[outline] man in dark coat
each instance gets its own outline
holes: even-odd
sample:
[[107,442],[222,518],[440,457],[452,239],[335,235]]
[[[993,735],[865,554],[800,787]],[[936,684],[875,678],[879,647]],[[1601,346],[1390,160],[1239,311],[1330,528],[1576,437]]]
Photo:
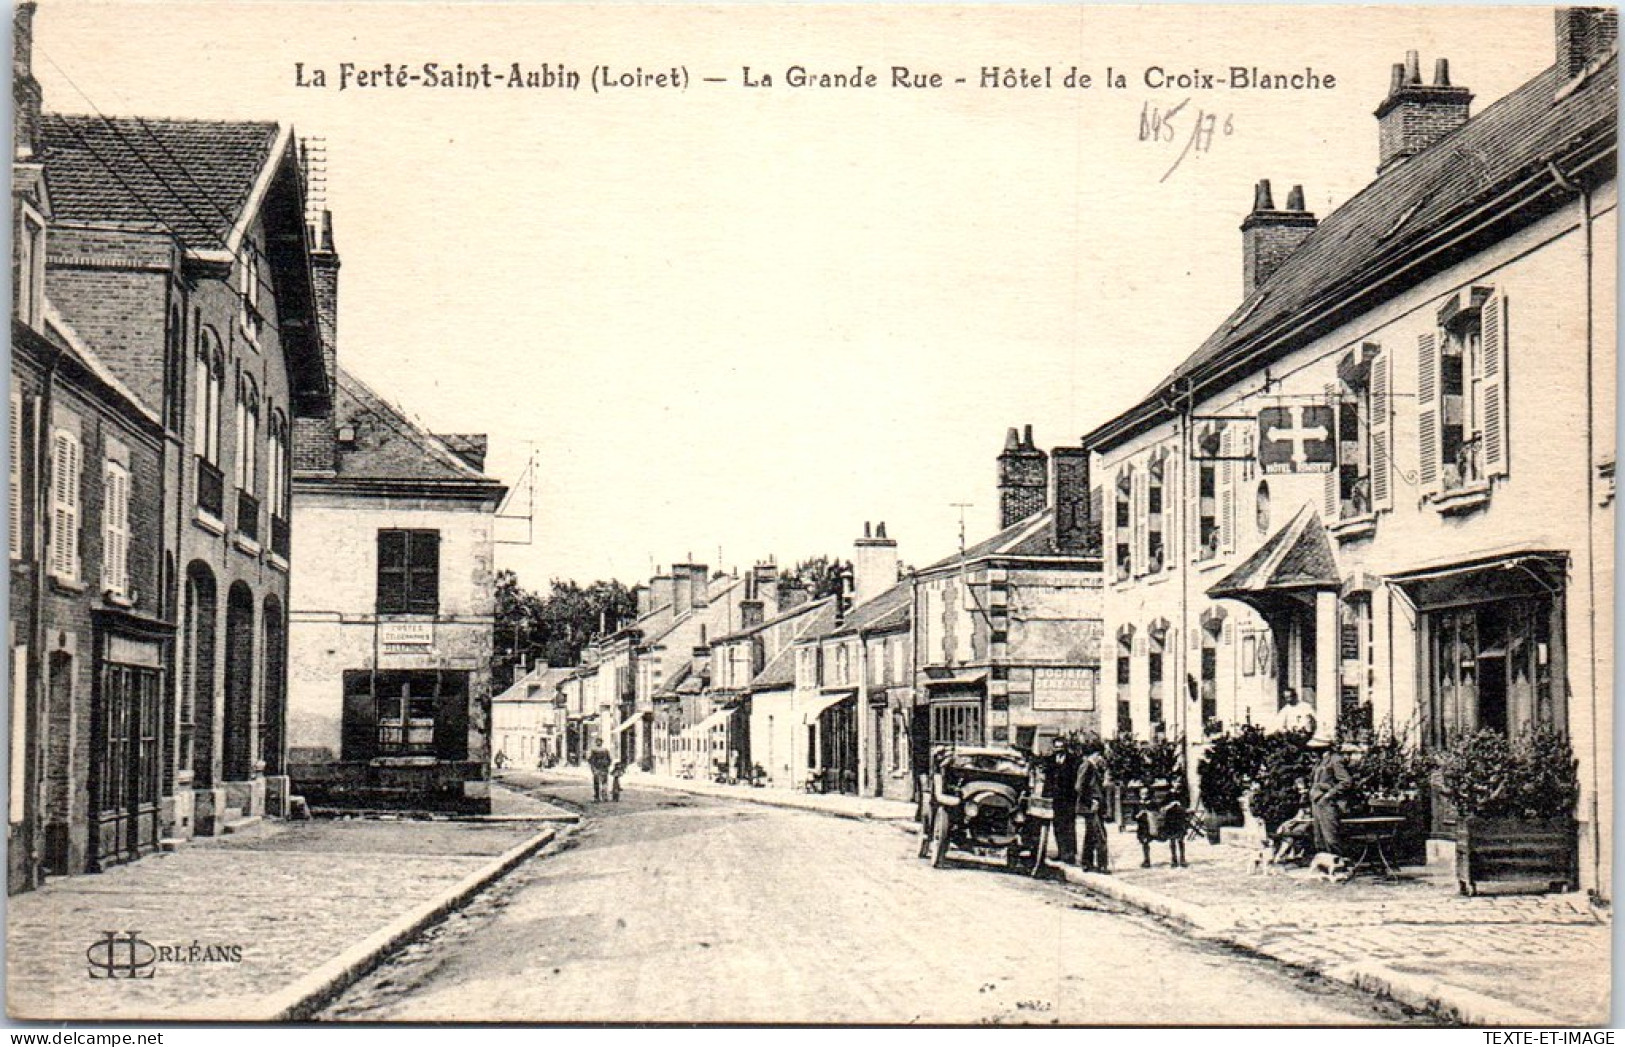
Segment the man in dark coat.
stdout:
[[1079,764],[1074,754],[1070,752],[1064,739],[1056,738],[1052,744],[1052,750],[1043,763],[1044,795],[1050,800],[1054,815],[1053,830],[1057,852],[1057,861],[1064,864],[1074,864],[1077,859],[1076,823],[1078,806],[1077,791]]
[[1315,825],[1316,848],[1320,851],[1341,856],[1341,821],[1352,792],[1352,776],[1333,743],[1324,737],[1315,736],[1308,743],[1309,750],[1318,750],[1319,759],[1313,770],[1309,788],[1311,812]]
[[594,801],[600,801],[607,790],[610,769],[615,760],[600,740],[590,752],[587,761],[592,774]]
[[1078,810],[1085,822],[1085,832],[1081,866],[1087,870],[1103,873],[1109,872],[1109,851],[1105,825],[1107,805],[1108,768],[1099,746],[1095,745],[1081,762],[1076,793]]

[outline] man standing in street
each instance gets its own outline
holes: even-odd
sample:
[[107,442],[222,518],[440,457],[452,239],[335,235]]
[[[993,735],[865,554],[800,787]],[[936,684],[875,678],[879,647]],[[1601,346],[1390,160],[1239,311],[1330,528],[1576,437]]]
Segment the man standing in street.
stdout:
[[1107,802],[1108,768],[1101,751],[1101,744],[1097,741],[1091,744],[1081,764],[1076,791],[1078,808],[1084,819],[1085,831],[1081,865],[1086,871],[1109,873],[1109,851],[1104,819]]
[[1341,855],[1341,822],[1352,786],[1352,776],[1337,750],[1333,741],[1323,736],[1315,736],[1307,743],[1310,750],[1318,752],[1318,761],[1313,770],[1309,788],[1311,812],[1315,825],[1316,847],[1318,851]]
[[1073,864],[1077,862],[1077,840],[1076,836],[1078,765],[1076,757],[1070,752],[1064,739],[1057,737],[1052,744],[1052,750],[1043,763],[1044,795],[1050,800],[1053,812],[1053,832],[1056,844],[1058,863]]
[[588,757],[588,764],[592,774],[593,790],[593,798],[595,802],[602,800],[608,782],[608,778],[613,759],[601,740],[596,742]]

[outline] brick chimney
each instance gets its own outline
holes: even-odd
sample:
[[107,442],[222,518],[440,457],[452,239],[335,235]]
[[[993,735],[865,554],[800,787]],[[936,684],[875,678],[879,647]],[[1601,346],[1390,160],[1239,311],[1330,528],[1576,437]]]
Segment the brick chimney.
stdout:
[[1023,434],[1019,437],[1015,428],[1009,428],[1004,449],[997,460],[1001,531],[1041,511],[1048,504],[1048,455],[1033,444],[1032,425],[1025,425]]
[[870,524],[865,522],[863,537],[855,539],[852,577],[854,606],[861,605],[876,597],[896,584],[898,563],[897,542],[887,537],[884,521],[872,533]]
[[632,590],[635,602],[637,618],[641,618],[652,610],[651,589],[647,585],[639,584]]
[[1579,75],[1588,64],[1605,56],[1617,43],[1617,10],[1612,8],[1577,7],[1573,8],[1559,8],[1555,11],[1557,64],[1563,76],[1571,79]]
[[1099,540],[1090,541],[1090,475],[1089,452],[1083,447],[1056,447],[1051,452],[1055,509],[1053,542],[1056,552],[1065,555],[1099,554]]
[[651,610],[675,604],[675,578],[671,575],[660,575],[652,578],[650,583],[651,599]]
[[1375,111],[1379,126],[1379,174],[1428,148],[1467,122],[1473,97],[1466,87],[1451,86],[1448,59],[1440,58],[1436,61],[1433,84],[1425,85],[1421,78],[1418,51],[1407,51],[1405,63],[1393,65],[1389,93]]
[[1317,218],[1305,208],[1302,186],[1293,186],[1288,195],[1285,209],[1275,209],[1270,180],[1264,179],[1256,183],[1253,207],[1240,226],[1243,236],[1243,292],[1247,295],[1268,280],[1317,226]]
[[776,617],[780,612],[779,588],[777,583],[778,571],[774,560],[769,559],[755,565],[753,572],[755,583],[755,598],[762,603],[764,620]]
[[[332,215],[324,209],[307,227],[310,240],[310,257],[325,382],[333,408],[321,417],[298,416],[294,420],[294,465],[296,470],[332,474],[337,467],[337,387],[336,340],[338,277],[340,261],[334,245]],[[308,154],[302,149],[302,157],[308,166]]]
[[31,160],[39,151],[40,116],[42,105],[42,88],[32,72],[32,24],[37,5],[30,1],[17,4],[14,10],[14,87],[13,94],[14,160]]

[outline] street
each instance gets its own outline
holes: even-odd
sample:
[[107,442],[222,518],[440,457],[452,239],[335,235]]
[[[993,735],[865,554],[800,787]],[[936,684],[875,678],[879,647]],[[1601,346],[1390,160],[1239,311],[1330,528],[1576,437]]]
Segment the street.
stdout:
[[897,827],[632,786],[620,804],[593,804],[588,784],[555,776],[508,776],[509,784],[585,808],[586,820],[560,849],[538,855],[335,1000],[319,1017],[330,1020],[407,1020],[1045,1024],[1357,1024],[1416,1021],[1394,1005],[1181,936],[1075,888],[1009,875],[968,855],[938,871],[916,857],[917,839]]

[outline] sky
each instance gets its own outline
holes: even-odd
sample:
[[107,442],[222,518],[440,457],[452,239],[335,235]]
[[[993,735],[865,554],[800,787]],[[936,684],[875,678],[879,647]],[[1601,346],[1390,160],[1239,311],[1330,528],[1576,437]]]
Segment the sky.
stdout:
[[[971,542],[997,528],[995,461],[1008,427],[1031,424],[1040,446],[1067,445],[1137,401],[1241,300],[1241,223],[1258,179],[1271,179],[1278,206],[1293,183],[1322,217],[1371,182],[1376,162],[1376,109],[1395,63],[1416,49],[1428,79],[1439,56],[1475,95],[1475,113],[1552,63],[1550,8],[671,6],[436,3],[94,3],[40,0],[34,65],[50,111],[280,121],[327,142],[327,194],[340,257],[339,361],[436,431],[489,433],[487,471],[513,485],[535,460],[533,525],[506,523],[496,558],[534,589],[554,578],[639,580],[675,561],[741,568],[759,560],[847,554],[866,521],[885,521],[904,562],[922,566],[955,550],[962,516]],[[427,64],[579,70],[582,88],[337,87],[341,65],[421,69]],[[1335,77],[1334,88],[1271,91],[1226,88],[1230,66]],[[686,71],[687,87],[590,89],[597,66],[620,73]],[[787,69],[877,76],[875,88],[789,87]],[[987,68],[1050,72],[1050,87],[981,87]],[[892,67],[944,78],[942,87],[892,87]],[[1161,81],[1216,72],[1214,88]],[[1092,77],[1087,90],[1065,85],[1073,67]],[[1180,106],[1164,129],[1152,118]]]

